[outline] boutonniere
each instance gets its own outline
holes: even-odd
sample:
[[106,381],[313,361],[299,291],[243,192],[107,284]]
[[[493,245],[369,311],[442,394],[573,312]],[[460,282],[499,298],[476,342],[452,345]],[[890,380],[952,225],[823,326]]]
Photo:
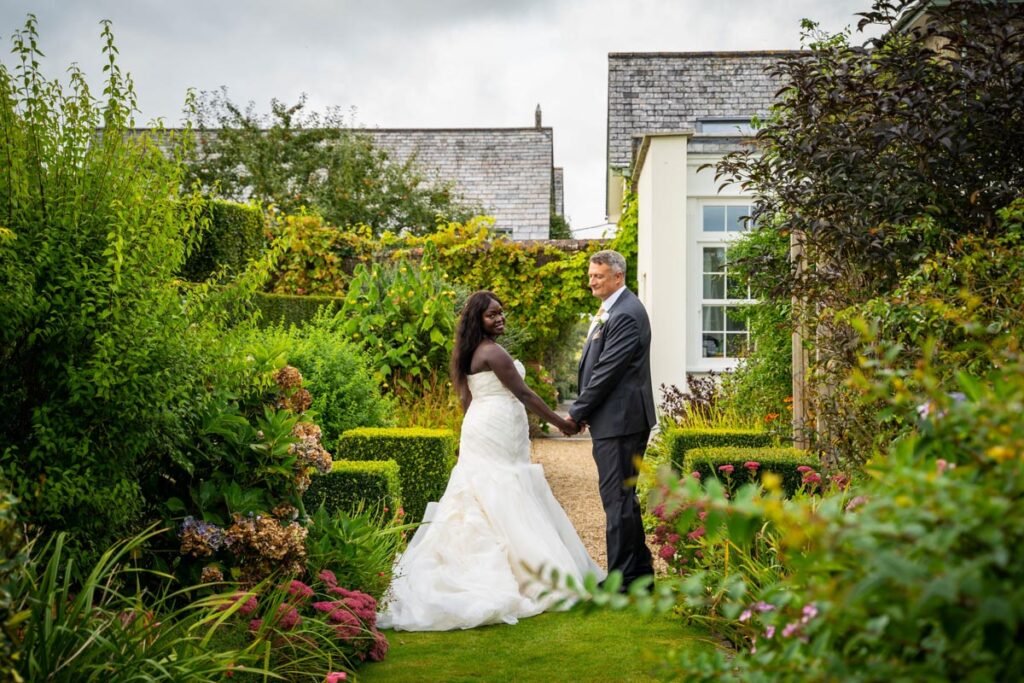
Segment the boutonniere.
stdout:
[[599,328],[603,327],[607,320],[608,320],[609,314],[608,312],[603,312],[599,315],[592,316],[592,323],[596,325]]

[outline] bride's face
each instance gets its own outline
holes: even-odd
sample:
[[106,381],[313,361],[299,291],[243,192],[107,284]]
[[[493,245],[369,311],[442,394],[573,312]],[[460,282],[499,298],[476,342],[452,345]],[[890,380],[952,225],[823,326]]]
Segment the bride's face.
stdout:
[[482,315],[482,320],[484,331],[488,336],[496,337],[504,333],[505,329],[505,318],[502,307],[497,301],[492,299],[488,307]]

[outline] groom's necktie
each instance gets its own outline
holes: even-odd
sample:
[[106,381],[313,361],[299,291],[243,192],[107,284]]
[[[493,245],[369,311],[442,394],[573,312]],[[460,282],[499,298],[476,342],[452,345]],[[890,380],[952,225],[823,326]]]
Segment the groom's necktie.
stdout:
[[599,308],[596,314],[592,320],[588,331],[585,343],[589,342],[592,336],[600,323],[601,316],[604,314],[605,310],[602,304]]

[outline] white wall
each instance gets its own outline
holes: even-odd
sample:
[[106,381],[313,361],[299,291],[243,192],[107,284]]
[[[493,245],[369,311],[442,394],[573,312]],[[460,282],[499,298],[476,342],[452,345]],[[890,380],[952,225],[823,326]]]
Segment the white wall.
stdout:
[[645,142],[648,146],[637,181],[638,205],[638,279],[639,295],[650,316],[652,328],[652,380],[656,404],[661,401],[660,384],[684,386],[688,342],[683,311],[688,274],[693,266],[686,257],[687,211],[687,140],[690,134],[668,134],[649,137]]

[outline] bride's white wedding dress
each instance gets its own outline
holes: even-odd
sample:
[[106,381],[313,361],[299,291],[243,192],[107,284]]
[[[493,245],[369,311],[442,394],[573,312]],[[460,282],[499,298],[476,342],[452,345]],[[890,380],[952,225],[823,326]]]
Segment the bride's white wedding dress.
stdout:
[[[546,586],[536,581],[527,568],[542,569],[545,578],[553,568],[580,581],[591,571],[603,580],[604,574],[589,556],[570,521],[553,496],[540,465],[531,464],[527,417],[524,407],[491,371],[484,371],[467,377],[472,400],[462,425],[459,459],[440,502],[428,504],[424,519],[403,555],[396,561],[395,575],[378,620],[379,626],[401,630],[434,631],[470,628],[486,624],[516,623],[519,618],[533,616],[553,606],[558,597],[541,595]],[[516,360],[516,368],[522,376],[525,368]]]

